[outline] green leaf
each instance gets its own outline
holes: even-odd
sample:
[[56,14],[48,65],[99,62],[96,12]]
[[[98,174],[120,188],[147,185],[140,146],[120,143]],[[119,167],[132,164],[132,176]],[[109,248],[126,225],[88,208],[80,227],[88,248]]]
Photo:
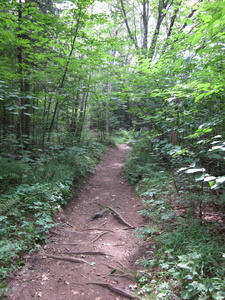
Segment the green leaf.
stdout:
[[202,32],[197,34],[196,34],[193,39],[192,41],[192,45],[194,45],[198,43],[201,38],[205,36],[206,35]]
[[216,182],[211,188],[212,189],[217,189],[221,187],[221,184],[222,186],[225,182],[225,176],[219,176],[221,177],[217,177]]
[[204,181],[207,182],[213,181],[217,178],[214,176],[208,176],[204,178]]
[[205,172],[205,169],[203,168],[191,168],[193,169],[189,169],[185,171],[185,173],[190,174],[192,174],[200,172]]
[[205,176],[205,174],[202,174],[197,176],[196,175],[195,180],[196,182],[203,181]]

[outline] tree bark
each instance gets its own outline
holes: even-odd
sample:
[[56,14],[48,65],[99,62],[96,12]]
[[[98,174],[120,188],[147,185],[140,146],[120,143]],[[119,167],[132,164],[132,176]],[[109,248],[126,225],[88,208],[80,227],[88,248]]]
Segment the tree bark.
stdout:
[[[142,19],[144,32],[143,36],[142,49],[147,49],[148,47],[148,29],[149,13],[149,0],[143,0],[143,8]],[[146,56],[146,53],[145,54]]]
[[[68,72],[68,68],[75,48],[75,44],[78,34],[79,29],[82,24],[82,19],[84,16],[84,12],[82,9],[82,7],[80,7],[78,12],[77,14],[74,9],[74,13],[74,18],[76,18],[76,26],[74,35],[72,40],[71,47],[64,69],[63,74],[59,82],[59,87],[60,91],[63,89],[66,78],[66,76]],[[59,106],[59,102],[58,99],[55,103],[55,105],[52,117],[51,122],[49,129],[49,140],[54,125],[56,114],[58,110]]]
[[[20,94],[20,115],[19,126],[17,134],[18,138],[22,141],[23,144],[24,140],[25,139],[29,139],[30,131],[30,102],[27,96],[30,90],[30,87],[28,79],[28,71],[25,71],[24,68],[25,61],[24,58],[25,55],[24,50],[22,46],[17,47],[17,54],[19,70],[19,74],[20,78],[19,82]],[[20,31],[23,29],[21,24],[22,24],[23,15],[22,14],[23,5],[21,0],[19,0],[18,7],[18,30]],[[28,38],[27,34],[23,34],[19,33],[17,37],[21,40],[25,39],[29,39]],[[25,146],[26,149],[28,145],[26,141]]]
[[120,0],[121,7],[124,18],[124,20],[129,36],[129,37],[134,44],[134,45],[137,51],[139,49],[136,37],[132,34],[128,21],[128,20],[125,8],[123,0]]

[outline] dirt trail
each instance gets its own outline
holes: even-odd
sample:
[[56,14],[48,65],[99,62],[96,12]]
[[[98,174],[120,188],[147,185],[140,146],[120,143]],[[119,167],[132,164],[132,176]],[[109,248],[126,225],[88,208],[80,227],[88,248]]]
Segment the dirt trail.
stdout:
[[[104,155],[94,174],[80,190],[73,200],[59,216],[60,225],[50,231],[49,243],[43,246],[39,252],[26,257],[26,263],[23,269],[18,272],[15,279],[10,282],[10,286],[13,290],[8,299],[13,300],[30,300],[34,299],[51,300],[121,300],[129,298],[100,285],[90,284],[94,282],[109,284],[113,287],[132,294],[129,285],[135,285],[134,281],[118,274],[110,274],[111,267],[120,269],[126,267],[130,269],[134,268],[134,262],[138,257],[140,241],[138,241],[133,230],[127,225],[121,222],[122,219],[136,228],[141,225],[142,219],[138,212],[140,208],[140,199],[136,198],[133,190],[124,177],[123,173],[124,161],[129,149],[126,145],[118,145],[117,148],[111,149]],[[102,210],[102,205],[112,208],[99,215],[94,215]],[[58,259],[68,257],[70,261]],[[114,210],[118,213],[117,217],[112,213]],[[118,216],[122,217],[119,221]]]

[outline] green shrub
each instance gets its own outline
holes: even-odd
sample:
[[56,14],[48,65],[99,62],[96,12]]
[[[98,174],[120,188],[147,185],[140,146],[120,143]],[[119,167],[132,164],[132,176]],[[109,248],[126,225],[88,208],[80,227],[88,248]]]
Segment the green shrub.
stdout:
[[135,141],[134,135],[134,131],[132,130],[119,129],[119,130],[114,133],[113,137],[116,142],[120,144],[126,143],[130,145],[133,145]]
[[[201,183],[197,191],[195,182],[193,182],[195,193],[193,191],[192,182],[183,177],[177,182],[171,169],[163,168],[163,160],[165,157],[160,158],[158,154],[151,153],[151,145],[147,139],[141,139],[134,147],[127,160],[126,168],[126,172],[132,183],[136,184],[136,190],[143,199],[143,204],[140,212],[146,219],[146,226],[136,229],[136,234],[149,245],[148,250],[139,261],[143,268],[142,275],[139,281],[139,289],[138,294],[145,299],[167,299],[212,300],[225,299],[225,254],[224,237],[215,235],[218,229],[215,225],[211,225],[202,222],[202,217],[201,213],[202,205],[210,204],[212,201],[212,197],[204,192]],[[186,208],[182,215],[176,214],[176,206]],[[198,216],[196,213],[198,208]]]
[[3,157],[0,157],[0,190],[6,191],[8,188],[13,187],[21,183],[22,181],[23,173],[25,168],[24,164],[19,161],[16,161],[11,159],[7,159]]
[[[26,251],[31,251],[45,241],[46,234],[52,226],[56,225],[53,219],[56,212],[60,210],[71,198],[71,187],[74,180],[79,180],[92,171],[92,169],[106,149],[104,145],[93,141],[85,144],[71,147],[65,149],[55,147],[35,160],[11,161],[1,158],[0,175],[0,179],[1,189],[5,192],[0,195],[0,236],[1,240],[0,245],[0,279],[5,278],[9,272],[22,264],[22,254]],[[0,296],[2,294],[0,285]],[[3,284],[2,288],[6,288]]]

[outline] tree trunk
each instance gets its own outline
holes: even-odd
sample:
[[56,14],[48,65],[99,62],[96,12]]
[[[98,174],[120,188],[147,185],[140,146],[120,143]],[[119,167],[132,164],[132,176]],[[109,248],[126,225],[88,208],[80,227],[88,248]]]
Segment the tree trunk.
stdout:
[[[27,96],[28,96],[30,89],[28,78],[28,72],[24,70],[24,63],[25,65],[24,56],[25,56],[23,47],[19,46],[17,49],[17,54],[19,69],[19,73],[20,79],[19,83],[20,93],[20,113],[19,126],[17,134],[19,139],[24,143],[25,138],[26,139],[26,143],[24,145],[26,149],[28,146],[28,141],[30,134],[30,102]],[[19,32],[22,29],[21,26],[23,16],[22,15],[22,9],[23,9],[22,5],[23,5],[21,0],[19,0],[18,9],[18,28]],[[21,40],[26,39],[28,39],[27,34],[18,34],[18,38]]]
[[[147,50],[148,46],[148,29],[149,13],[149,2],[148,0],[144,0],[143,3],[143,8],[142,19],[144,32],[143,37],[142,49],[143,49]],[[146,52],[147,51],[144,51],[145,53],[142,54],[146,55]]]

